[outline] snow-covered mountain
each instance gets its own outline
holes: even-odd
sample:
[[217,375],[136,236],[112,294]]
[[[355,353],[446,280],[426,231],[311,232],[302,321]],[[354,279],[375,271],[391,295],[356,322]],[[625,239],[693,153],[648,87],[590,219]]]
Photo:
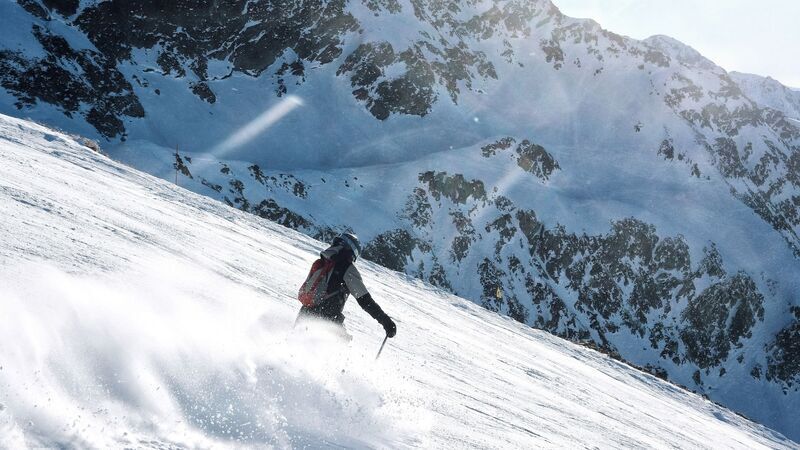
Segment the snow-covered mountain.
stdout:
[[766,86],[727,72],[682,43],[660,35],[639,42],[602,29],[596,22],[565,17],[548,1],[400,1],[392,0],[275,2],[256,0],[203,4],[191,2],[20,0],[0,3],[0,112],[26,116],[98,139],[112,157],[171,181],[198,192],[320,238],[349,227],[365,238],[368,258],[429,282],[530,325],[573,339],[593,342],[606,351],[710,397],[797,439],[800,422],[795,412],[800,398],[800,265],[800,126],[784,98],[769,95]]
[[523,325],[426,284],[368,262],[358,264],[372,293],[398,323],[399,331],[376,362],[374,356],[381,339],[381,328],[352,302],[345,308],[353,341],[344,345],[324,329],[292,330],[299,303],[293,298],[308,266],[324,243],[183,189],[110,160],[69,136],[28,122],[0,115],[0,316],[0,448],[318,448],[322,446],[355,448],[460,447],[508,448],[585,447],[797,448],[797,444],[720,406],[598,353]]
[[745,94],[758,103],[783,112],[791,119],[796,121],[800,121],[800,91],[783,85],[770,77],[763,77],[758,75],[736,72],[730,72],[731,77],[742,89]]

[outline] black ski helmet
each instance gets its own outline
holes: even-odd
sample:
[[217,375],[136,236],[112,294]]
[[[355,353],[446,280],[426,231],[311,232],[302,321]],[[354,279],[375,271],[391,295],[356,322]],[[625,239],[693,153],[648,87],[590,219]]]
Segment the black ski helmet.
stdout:
[[358,238],[355,234],[349,233],[342,233],[333,240],[334,244],[340,242],[346,246],[351,249],[354,255],[354,260],[360,256],[361,250],[361,246],[360,242]]

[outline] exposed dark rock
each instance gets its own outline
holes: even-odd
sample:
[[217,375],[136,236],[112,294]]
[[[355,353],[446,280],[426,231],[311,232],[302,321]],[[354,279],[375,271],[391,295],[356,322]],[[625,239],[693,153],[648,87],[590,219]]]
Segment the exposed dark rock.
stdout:
[[266,177],[259,165],[253,164],[248,167],[249,172],[254,179],[262,185],[266,183]]
[[778,380],[784,384],[785,390],[793,387],[796,391],[800,382],[800,307],[791,307],[792,318],[791,322],[778,333],[773,343],[768,346],[766,377],[769,381]]
[[249,167],[250,174],[260,183],[269,189],[275,188],[279,188],[284,190],[299,198],[306,199],[309,192],[309,187],[304,181],[297,179],[294,175],[282,173],[275,175],[264,175],[259,166],[254,165]]
[[483,156],[488,158],[495,155],[499,151],[510,149],[516,142],[515,138],[509,137],[505,137],[493,143],[485,145],[481,149]]
[[658,66],[663,67],[669,67],[671,61],[670,57],[659,51],[653,50],[648,50],[644,55],[644,60],[647,62],[652,63]]
[[[144,117],[144,109],[133,92],[131,85],[109,60],[99,53],[89,50],[75,51],[64,38],[54,35],[38,26],[34,26],[33,33],[48,55],[41,59],[27,60],[21,53],[4,50],[0,51],[0,84],[16,96],[18,108],[35,105],[39,101],[56,105],[68,116],[79,113],[103,135],[107,137],[124,136],[124,126],[120,116]],[[82,113],[81,104],[94,105]]]
[[669,373],[664,369],[660,367],[647,364],[643,369],[647,372],[655,376],[660,379],[667,381],[669,380]]
[[671,77],[678,84],[682,84],[683,86],[670,89],[669,93],[664,96],[664,101],[669,107],[678,108],[686,98],[696,102],[702,99],[704,94],[702,88],[696,85],[688,78],[680,74],[676,73]]
[[432,217],[432,207],[428,200],[427,194],[425,190],[421,188],[415,188],[412,194],[410,194],[406,202],[403,212],[403,217],[409,219],[415,228],[421,228],[426,227],[430,224]]
[[344,12],[344,1],[323,2],[315,0],[283,4],[266,1],[250,2],[238,0],[210,5],[199,5],[191,0],[182,0],[160,4],[153,3],[146,0],[124,1],[112,0],[88,7],[81,12],[75,22],[104,54],[119,61],[130,59],[132,48],[151,48],[160,44],[165,58],[191,68],[201,80],[205,79],[208,59],[230,59],[238,71],[256,75],[264,71],[287,49],[292,49],[301,59],[328,63],[341,52],[341,35],[354,30],[358,27],[352,16]]
[[221,193],[222,187],[221,185],[213,183],[204,178],[201,178],[201,184],[213,190],[218,193]]
[[688,275],[691,269],[690,265],[689,248],[686,242],[682,236],[676,237],[667,237],[660,240],[655,249],[654,261],[662,270],[671,271],[677,271],[684,275]]
[[763,320],[764,310],[764,297],[758,291],[752,279],[744,273],[738,273],[732,277],[716,283],[707,288],[695,298],[690,300],[681,317],[689,324],[680,334],[687,349],[687,357],[701,368],[707,368],[718,365],[727,358],[732,346],[739,346],[741,340],[751,336],[751,330],[757,321]]
[[[437,28],[446,24],[456,31],[451,42],[443,36],[436,40],[430,38],[414,41],[406,49],[394,49],[389,43],[363,43],[350,54],[339,68],[337,74],[350,74],[354,98],[366,103],[368,109],[378,120],[385,120],[393,113],[398,113],[425,116],[437,100],[436,86],[441,85],[446,89],[452,101],[457,103],[461,84],[471,90],[473,80],[477,78],[497,78],[496,70],[483,52],[473,51],[460,39],[469,34],[487,39],[485,23],[498,19],[492,14],[499,10],[493,10],[481,17],[475,17],[465,24],[453,18],[447,11],[461,9],[457,1],[446,5],[429,5],[421,1],[414,1],[414,12],[420,20],[433,23]],[[399,64],[405,66],[405,72],[392,78],[386,77],[386,67]]]
[[709,274],[710,276],[720,278],[726,275],[723,265],[722,258],[717,249],[715,244],[712,243],[711,245],[703,249],[704,255],[700,263],[698,276],[703,273]]
[[659,148],[658,153],[659,155],[664,156],[665,159],[671,160],[675,157],[675,152],[672,140],[670,139],[666,139],[662,141],[662,142]]
[[557,70],[561,68],[563,64],[564,60],[564,53],[559,44],[555,41],[551,39],[549,40],[544,39],[540,41],[540,47],[546,56],[546,61],[553,63],[553,67]]
[[458,233],[458,235],[453,238],[451,252],[451,261],[458,262],[465,258],[470,249],[470,245],[478,238],[473,224],[469,216],[458,210],[451,210],[449,214]]
[[513,216],[509,213],[505,213],[496,218],[494,221],[486,225],[485,230],[488,232],[497,231],[499,235],[499,239],[495,245],[495,253],[499,254],[501,250],[517,233],[517,229],[513,223]]
[[[158,47],[157,61],[163,73],[185,78],[190,70],[200,81],[190,85],[192,92],[205,101],[213,104],[217,98],[207,83],[209,60],[231,60],[235,70],[258,76],[289,49],[301,58],[290,66],[293,75],[302,75],[302,61],[312,61],[321,64],[331,63],[340,54],[343,36],[359,27],[354,18],[344,11],[344,0],[325,2],[317,0],[274,4],[270,1],[235,1],[202,5],[192,0],[183,0],[161,3],[144,0],[111,0],[88,5],[78,12],[78,0],[44,0],[46,7],[71,20],[68,24],[81,29],[100,52],[85,50],[76,52],[62,39],[51,36],[34,26],[34,32],[42,43],[47,57],[29,61],[20,53],[0,51],[0,83],[19,99],[18,107],[33,105],[36,100],[58,105],[67,116],[77,112],[77,103],[89,104],[86,120],[107,137],[124,136],[123,116],[144,117],[144,109],[125,78],[117,69],[117,63],[131,60],[133,49]],[[34,0],[21,0],[21,6],[39,19],[48,20],[49,14]]]
[[[312,0],[297,2],[249,1],[243,0],[203,5],[191,0],[181,0],[162,4],[143,0],[126,1],[112,0],[86,6],[78,12],[78,1],[47,1],[45,5],[67,18],[87,36],[111,65],[132,59],[134,49],[158,49],[156,60],[163,74],[186,78],[191,73],[201,81],[190,85],[191,91],[206,102],[215,103],[216,96],[207,84],[209,60],[227,60],[232,62],[234,71],[258,76],[290,52],[298,59],[283,62],[274,72],[278,97],[288,92],[286,76],[291,75],[300,83],[305,81],[306,63],[329,64],[342,54],[345,36],[359,30],[359,25],[351,14],[345,11],[346,2],[342,0],[327,2]],[[453,101],[457,101],[461,83],[470,90],[474,78],[497,78],[494,66],[481,51],[470,51],[461,39],[469,34],[485,35],[486,22],[495,23],[505,18],[508,26],[520,27],[510,20],[509,14],[531,13],[530,8],[505,7],[506,11],[495,9],[484,17],[477,17],[464,24],[448,13],[441,15],[443,6],[416,2],[415,11],[424,21],[432,21],[437,27],[447,23],[453,31],[449,36],[452,40],[430,37],[412,42],[408,47],[395,50],[385,43],[364,43],[348,56],[338,70],[339,74],[350,74],[354,97],[366,103],[367,109],[377,118],[384,121],[391,113],[418,115],[426,115],[437,100],[436,87],[444,86]],[[366,5],[377,13],[397,13],[402,9],[396,0],[367,0]],[[22,5],[32,14],[42,19],[49,17],[46,10],[32,0],[23,0]],[[121,112],[97,108],[94,118],[110,123]],[[402,63],[407,70],[390,79],[385,77],[385,67]],[[19,90],[29,96],[35,91],[27,88]],[[446,10],[459,5],[454,1]],[[112,125],[120,127],[122,122],[118,121]],[[60,53],[51,53],[57,59]]]
[[174,155],[175,157],[175,162],[173,163],[173,167],[176,171],[189,178],[192,179],[193,177],[186,163],[191,161],[187,158],[182,158],[180,154],[176,151]]
[[308,192],[307,187],[303,182],[299,181],[298,181],[293,184],[292,189],[292,193],[296,196],[300,198],[307,198]]
[[554,171],[560,169],[560,167],[551,154],[546,151],[541,145],[534,144],[527,140],[523,140],[518,146],[516,150],[518,156],[517,163],[522,169],[533,174],[542,180],[546,182]]
[[506,278],[505,273],[490,260],[485,257],[478,267],[478,275],[483,289],[483,293],[481,297],[481,304],[492,311],[499,312],[504,303],[503,285],[502,280]]
[[447,172],[439,172],[429,171],[419,175],[420,181],[427,184],[428,192],[438,201],[443,197],[450,199],[453,203],[465,203],[469,198],[483,200],[485,201],[487,197],[483,182],[479,180],[475,180],[467,181],[462,174],[448,175]]
[[35,17],[39,19],[46,20],[50,21],[50,16],[48,11],[38,2],[35,0],[17,0],[17,3],[25,9],[29,13]]
[[722,175],[727,178],[739,178],[747,175],[747,171],[743,164],[739,154],[738,148],[735,142],[729,138],[718,138],[712,147],[713,153],[717,158],[717,165]]
[[288,65],[285,61],[276,72],[278,88],[277,87],[276,92],[279,97],[287,93],[288,89],[286,85],[286,79],[288,73],[293,76],[298,80],[294,83],[298,85],[305,81],[305,66],[302,60],[297,60]]
[[210,88],[207,83],[203,82],[191,84],[191,91],[200,98],[209,103],[212,104],[216,102],[216,96]]
[[258,204],[251,208],[251,212],[261,217],[287,227],[299,230],[309,229],[313,228],[312,223],[304,217],[286,208],[281,206],[274,199],[265,199]]
[[[554,171],[560,169],[559,165],[552,155],[541,146],[533,143],[526,139],[516,145],[515,149],[517,165],[527,172],[531,173],[543,181],[547,181]],[[510,149],[516,144],[516,139],[509,137],[505,137],[493,143],[485,145],[481,149],[482,155],[487,158],[495,155],[500,152]]]
[[250,202],[246,197],[244,193],[244,185],[242,181],[237,179],[232,179],[228,182],[230,187],[229,192],[234,196],[232,201],[225,197],[226,202],[231,206],[235,206],[244,211],[250,211]]
[[[757,322],[763,319],[763,298],[752,279],[742,272],[728,279],[721,256],[712,243],[704,249],[704,255],[696,266],[692,265],[689,246],[682,236],[659,236],[655,227],[632,217],[613,222],[609,233],[602,235],[572,234],[559,224],[546,230],[533,211],[517,209],[511,200],[502,196],[490,197],[483,186],[480,195],[472,195],[473,190],[465,187],[476,183],[442,173],[428,172],[420,176],[421,188],[417,188],[410,204],[423,207],[425,220],[405,213],[411,229],[393,237],[394,245],[385,247],[384,253],[399,253],[403,258],[392,263],[394,269],[407,265],[414,246],[398,249],[397,242],[413,242],[417,231],[442,226],[431,222],[439,215],[435,209],[446,208],[457,232],[448,239],[448,250],[456,266],[471,257],[469,251],[477,240],[472,215],[482,218],[482,228],[489,234],[480,237],[483,247],[494,244],[495,259],[484,256],[478,263],[477,277],[482,286],[481,303],[493,310],[524,319],[529,323],[568,338],[592,339],[605,351],[616,352],[613,336],[622,327],[646,340],[662,358],[678,365],[687,360],[703,369],[714,367],[720,372],[732,349],[749,337]],[[483,154],[489,157],[515,146],[511,140],[501,140],[482,148]],[[677,322],[651,322],[652,317],[666,317],[682,304],[687,304]],[[574,304],[570,306],[551,289],[554,282],[571,293]],[[713,284],[697,295],[697,281],[710,279]],[[508,288],[518,278],[526,288],[525,294]],[[520,294],[530,299],[534,310],[521,309]],[[518,254],[517,244],[510,248],[511,242],[526,242]],[[424,202],[429,196],[440,203]],[[573,307],[582,319],[570,312]],[[424,271],[417,270],[418,276],[424,277]],[[435,255],[443,254],[432,246]]]
[[445,289],[452,292],[454,288],[448,279],[443,266],[438,262],[438,258],[434,256],[433,260],[434,262],[429,275],[426,280],[435,286]]
[[386,11],[392,13],[399,13],[402,9],[398,0],[364,0],[364,4],[371,10],[377,13],[382,11]]
[[401,229],[388,231],[378,236],[367,244],[362,252],[364,258],[396,271],[404,271],[406,264],[418,242],[407,230]]
[[79,0],[42,0],[45,6],[51,10],[54,10],[61,15],[65,17],[75,15],[79,6],[80,2]]
[[[684,75],[675,74],[672,79],[678,87],[672,87],[669,94],[664,97],[665,102],[690,124],[700,136],[707,129],[721,134],[705,145],[720,174],[730,185],[732,194],[760,216],[785,238],[789,246],[796,255],[800,256],[800,214],[792,192],[798,188],[796,181],[798,171],[794,159],[800,159],[797,146],[790,143],[800,139],[800,127],[787,120],[784,114],[769,107],[761,107],[743,97],[741,90],[727,75],[720,75],[721,84],[718,90],[705,92]],[[783,140],[779,146],[767,135],[762,135],[761,142],[742,141],[740,134],[745,127],[766,128]],[[761,146],[762,153],[758,161],[749,161],[756,145]],[[690,162],[692,174],[699,177],[700,171],[696,163]],[[731,103],[732,99],[740,102]]]

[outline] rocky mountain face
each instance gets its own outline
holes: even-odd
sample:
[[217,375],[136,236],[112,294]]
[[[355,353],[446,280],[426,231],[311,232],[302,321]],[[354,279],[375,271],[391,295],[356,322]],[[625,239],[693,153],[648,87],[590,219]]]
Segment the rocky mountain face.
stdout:
[[[180,174],[179,184],[324,240],[343,228],[354,229],[366,242],[365,257],[458,294],[532,326],[592,345],[706,395],[797,439],[800,372],[800,285],[800,125],[791,91],[723,70],[689,47],[662,35],[639,41],[613,34],[591,21],[566,18],[548,1],[467,2],[414,0],[169,2],[21,0],[0,5],[0,15],[15,19],[0,35],[0,108],[98,138],[112,156],[166,178]],[[214,153],[211,145],[290,95],[303,100],[304,106],[227,154]]]
[[729,72],[730,76],[741,88],[745,95],[760,104],[784,112],[791,119],[796,121],[800,120],[800,90],[790,88],[769,77],[764,77],[757,75],[738,72]]

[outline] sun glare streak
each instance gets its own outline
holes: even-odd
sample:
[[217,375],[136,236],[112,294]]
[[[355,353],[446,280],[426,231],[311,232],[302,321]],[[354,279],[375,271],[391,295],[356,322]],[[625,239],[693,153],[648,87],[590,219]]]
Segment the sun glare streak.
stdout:
[[287,97],[282,101],[264,112],[239,129],[207,152],[218,158],[220,158],[231,151],[248,143],[289,113],[296,108],[303,105],[303,101],[297,96],[292,95]]

